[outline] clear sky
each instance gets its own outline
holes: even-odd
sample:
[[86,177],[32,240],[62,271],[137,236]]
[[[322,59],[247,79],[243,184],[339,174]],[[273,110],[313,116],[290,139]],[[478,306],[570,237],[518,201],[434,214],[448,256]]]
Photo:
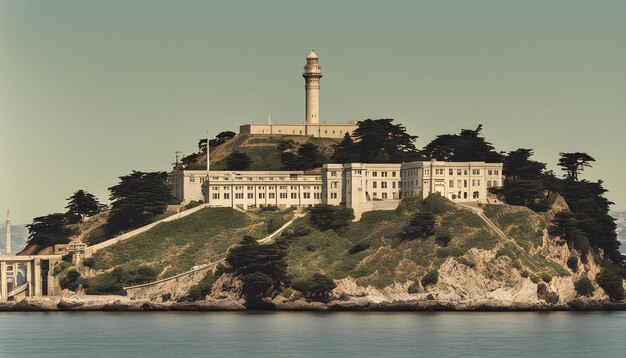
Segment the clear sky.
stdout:
[[0,209],[12,208],[15,223],[28,223],[35,216],[63,210],[65,199],[76,189],[86,189],[108,203],[108,188],[130,170],[170,170],[176,149],[190,154],[207,129],[213,134],[226,130],[237,131],[240,123],[264,121],[269,112],[276,122],[302,122],[304,118],[304,83],[300,73],[311,46],[316,48],[322,68],[320,119],[329,123],[370,118],[394,118],[420,137],[416,144],[421,148],[437,134],[450,133],[484,124],[484,134],[500,151],[526,147],[535,148],[536,158],[554,167],[561,151],[586,151],[598,160],[585,174],[586,179],[604,179],[616,209],[626,211],[626,1],[544,1],[463,0],[455,1],[126,1],[56,1],[0,0]]

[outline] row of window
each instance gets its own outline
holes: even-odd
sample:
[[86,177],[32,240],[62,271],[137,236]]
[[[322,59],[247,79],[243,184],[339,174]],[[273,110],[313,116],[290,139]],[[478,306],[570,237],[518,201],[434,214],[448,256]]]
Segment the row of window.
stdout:
[[[212,193],[211,198],[215,200],[218,200],[222,198],[226,200],[230,200],[230,193],[226,192],[227,193]],[[311,199],[312,197],[315,199],[321,199],[321,192],[311,193],[305,192],[301,194],[303,199]],[[238,193],[234,193],[234,199],[244,199],[244,193],[236,192]],[[279,199],[288,199],[288,193],[283,192],[279,193]],[[291,199],[299,199],[299,193],[293,192],[289,194]],[[276,199],[276,193],[271,192],[267,194],[267,199]],[[258,193],[258,199],[266,199],[266,193]],[[247,193],[247,199],[255,199],[254,193]]]
[[[320,190],[320,186],[301,186],[302,190],[310,190],[311,188],[314,190]],[[244,187],[242,186],[236,186],[235,185],[234,190],[238,191],[242,191]],[[254,191],[255,186],[248,186],[245,188],[249,191]],[[291,190],[298,190],[298,186],[289,186],[290,191]],[[268,190],[275,190],[276,186],[267,186],[267,191]],[[212,190],[215,191],[219,190],[219,186],[211,186]],[[259,190],[265,190],[266,188],[265,186],[257,186],[258,191]],[[287,190],[287,186],[279,186],[277,187],[281,190]],[[227,190],[232,187],[228,186],[223,186],[222,189]]]

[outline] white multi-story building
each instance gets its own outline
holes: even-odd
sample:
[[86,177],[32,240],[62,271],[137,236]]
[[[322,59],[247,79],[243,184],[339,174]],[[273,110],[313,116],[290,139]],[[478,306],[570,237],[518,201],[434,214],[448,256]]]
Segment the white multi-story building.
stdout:
[[468,162],[443,162],[434,160],[394,164],[360,163],[336,164],[326,164],[322,169],[322,179],[323,203],[335,205],[343,204],[353,209],[357,218],[364,212],[374,210],[395,209],[402,198],[412,196],[422,199],[433,193],[437,193],[455,202],[485,202],[496,199],[489,194],[488,188],[502,186],[502,163]]
[[395,209],[402,198],[412,196],[422,199],[433,193],[438,193],[454,202],[487,202],[495,199],[489,193],[488,188],[502,186],[502,163],[466,162],[443,162],[434,160],[393,164],[385,163],[368,163],[324,164],[320,174],[306,174],[300,171],[209,171],[189,170],[176,170],[170,173],[168,180],[172,190],[172,195],[177,201],[185,203],[194,200],[200,200],[213,206],[246,208],[273,205],[280,207],[296,206],[303,207],[319,204],[343,205],[354,209],[357,220],[365,212],[373,210],[386,210]]

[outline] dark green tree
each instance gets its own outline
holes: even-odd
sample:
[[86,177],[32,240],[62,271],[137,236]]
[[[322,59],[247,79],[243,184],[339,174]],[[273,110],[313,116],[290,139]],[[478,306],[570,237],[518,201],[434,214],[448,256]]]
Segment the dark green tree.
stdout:
[[618,268],[611,265],[603,268],[601,272],[596,277],[596,281],[600,287],[604,290],[611,300],[617,301],[621,301],[626,298],[626,294],[623,285],[623,276],[619,272]]
[[503,161],[503,155],[497,152],[491,143],[487,142],[484,137],[480,136],[482,129],[482,125],[480,125],[474,130],[463,129],[460,134],[448,134],[440,135],[423,148],[421,154],[424,158],[445,161],[465,162],[470,161],[481,161],[493,163],[497,163]]
[[310,209],[310,219],[311,223],[321,230],[324,231],[332,229],[337,230],[347,226],[354,217],[353,209],[342,206],[338,206],[322,204],[318,204],[311,208]]
[[518,205],[529,206],[533,204],[536,200],[544,198],[544,189],[542,181],[538,180],[518,179],[505,179],[503,186],[498,188],[490,188],[490,191],[498,195],[502,195],[507,203],[511,205]]
[[323,166],[324,161],[324,157],[319,150],[318,146],[312,143],[305,143],[297,149],[297,153],[290,149],[281,153],[281,161],[286,170],[307,170]]
[[503,172],[506,177],[512,179],[516,179],[539,180],[542,176],[547,164],[529,159],[533,156],[533,150],[521,148],[510,152],[504,157],[503,164]]
[[251,159],[249,155],[245,153],[237,151],[233,151],[226,159],[226,170],[245,170],[250,167]]
[[37,246],[41,248],[51,246],[57,244],[64,244],[69,242],[69,237],[76,234],[76,230],[68,227],[67,215],[60,213],[55,213],[44,216],[34,218],[32,223],[27,225],[26,226],[29,232],[28,244]]
[[66,199],[68,202],[66,215],[69,223],[79,223],[84,217],[92,216],[100,212],[101,206],[95,196],[83,190],[79,190]]
[[166,182],[167,178],[167,172],[145,172],[133,171],[131,174],[120,177],[120,182],[116,185],[109,188],[111,204],[111,211],[105,229],[109,235],[125,230],[145,225],[159,215],[165,212],[168,202],[171,198],[170,189]]
[[377,162],[390,162],[397,163],[415,160],[418,156],[418,152],[415,147],[414,142],[417,137],[408,134],[405,127],[401,125],[393,123],[394,119],[366,119],[357,123],[359,127],[353,132],[355,153],[360,162],[370,163]]
[[245,236],[238,246],[231,249],[227,256],[226,261],[233,269],[236,275],[240,277],[243,283],[243,293],[247,303],[254,306],[259,303],[262,297],[269,295],[279,287],[286,279],[286,264],[285,260],[286,252],[284,247],[276,244],[260,245],[254,237]]
[[419,212],[413,217],[408,225],[404,229],[400,235],[403,240],[411,240],[419,238],[426,238],[434,234],[435,228],[435,218],[433,214],[426,212]]
[[297,280],[290,286],[293,288],[303,293],[304,296],[311,297],[327,297],[332,290],[337,287],[333,280],[329,277],[320,273],[316,273],[310,277],[302,279]]
[[559,160],[558,165],[565,171],[565,175],[566,179],[574,181],[578,181],[578,177],[581,172],[583,172],[585,167],[591,167],[591,162],[595,161],[595,159],[586,153],[578,152],[571,153],[560,153],[561,158]]
[[354,141],[347,131],[342,141],[334,146],[334,152],[332,160],[337,163],[347,163],[356,162],[359,160],[357,150],[355,146]]

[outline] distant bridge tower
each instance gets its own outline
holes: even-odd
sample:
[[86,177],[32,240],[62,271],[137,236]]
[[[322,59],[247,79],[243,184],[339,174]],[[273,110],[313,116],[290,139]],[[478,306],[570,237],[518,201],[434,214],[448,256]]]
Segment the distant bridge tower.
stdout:
[[10,211],[11,210],[7,209],[6,216],[6,255],[10,255],[11,253],[11,237],[10,218]]
[[319,124],[319,98],[320,80],[322,76],[321,71],[321,67],[318,62],[318,57],[313,48],[306,59],[307,63],[304,67],[304,71],[302,75],[305,80],[306,104],[306,111],[305,124]]

